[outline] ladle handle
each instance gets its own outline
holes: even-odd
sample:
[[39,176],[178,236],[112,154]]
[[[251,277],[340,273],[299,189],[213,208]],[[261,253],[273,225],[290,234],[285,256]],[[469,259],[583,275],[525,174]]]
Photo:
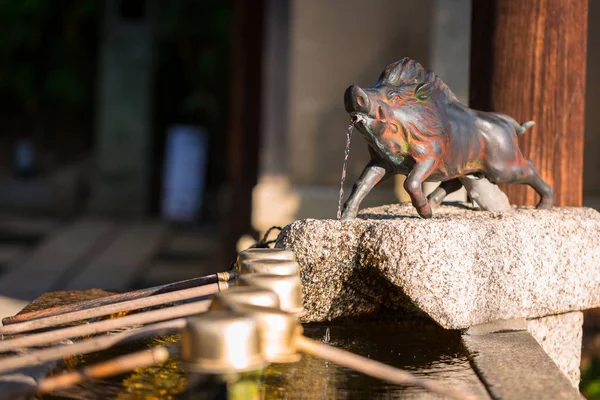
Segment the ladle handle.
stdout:
[[90,319],[123,312],[136,310],[170,304],[211,295],[229,286],[226,282],[219,282],[162,294],[155,295],[145,298],[124,301],[88,309],[70,312],[52,316],[31,320],[7,326],[0,327],[0,336],[9,335],[58,326],[77,321]]
[[[204,300],[129,315],[118,318],[101,320],[87,324],[71,326],[59,329],[46,331],[29,335],[25,335],[10,339],[0,340],[0,352],[12,351],[22,348],[46,345],[63,340],[100,334],[115,330],[163,321],[166,321],[198,314],[206,311],[210,304],[210,300]],[[0,361],[0,372],[4,367],[5,363]]]
[[146,367],[167,361],[169,357],[177,353],[177,347],[158,346],[150,349],[132,353],[112,359],[108,361],[88,366],[80,370],[69,372],[43,379],[38,384],[37,389],[38,393],[49,393],[59,389],[66,388],[77,384],[87,379],[98,379],[118,375],[127,372],[134,370],[133,369]]
[[108,335],[99,336],[69,344],[64,344],[57,346],[34,350],[27,353],[0,358],[0,375],[21,368],[26,368],[76,355],[87,354],[107,349],[111,347],[135,341],[168,334],[177,333],[186,326],[186,318],[180,318],[169,321],[150,325],[140,328]]
[[227,271],[191,279],[128,292],[75,303],[21,314],[2,319],[2,325],[9,325],[26,321],[52,316],[58,315],[75,311],[84,310],[97,307],[151,296],[210,284],[229,280],[233,271]]
[[330,346],[303,336],[299,336],[296,340],[296,346],[297,350],[319,358],[324,359],[376,378],[400,385],[407,386],[414,386],[458,400],[475,400],[479,398],[471,393],[464,392],[428,381],[422,380],[410,373],[368,358],[343,350]]

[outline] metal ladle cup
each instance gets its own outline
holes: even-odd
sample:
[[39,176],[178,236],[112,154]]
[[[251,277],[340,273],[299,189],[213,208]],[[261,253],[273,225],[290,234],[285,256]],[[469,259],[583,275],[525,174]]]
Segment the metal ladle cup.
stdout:
[[257,319],[243,313],[216,311],[189,318],[186,326],[183,330],[181,336],[181,359],[186,369],[190,372],[204,374],[224,374],[245,372],[264,368],[267,363],[262,354],[259,326]]
[[258,323],[263,357],[269,362],[274,363],[293,363],[300,360],[300,354],[296,351],[295,340],[302,334],[303,330],[297,318],[292,315],[277,308],[262,307],[239,303],[229,303],[231,310],[248,315],[257,320]]
[[251,286],[242,287],[238,286],[223,292],[220,292],[214,295],[210,304],[209,311],[217,311],[232,310],[231,306],[241,304],[279,309],[280,305],[279,296],[274,292],[270,290]]
[[236,269],[240,269],[241,265],[244,260],[257,260],[259,259],[264,260],[268,259],[277,260],[295,260],[295,256],[293,252],[289,249],[275,248],[252,248],[243,251],[238,254],[236,264]]
[[291,313],[297,316],[304,313],[302,291],[302,283],[300,277],[296,275],[290,275],[284,276],[269,274],[249,274],[240,276],[238,280],[241,287],[256,287],[273,291],[279,296],[280,310]]
[[244,275],[254,273],[263,273],[277,275],[300,275],[300,267],[297,261],[293,260],[263,259],[245,259],[247,260],[242,260],[239,266],[239,275]]

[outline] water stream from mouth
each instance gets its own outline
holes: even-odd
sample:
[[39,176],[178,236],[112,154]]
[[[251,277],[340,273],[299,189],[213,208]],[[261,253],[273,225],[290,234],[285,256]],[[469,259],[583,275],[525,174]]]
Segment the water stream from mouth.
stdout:
[[342,171],[340,188],[338,204],[337,219],[341,219],[342,213],[342,207],[344,191],[344,184],[346,177],[348,160],[350,148],[351,139],[353,131],[353,125],[354,124],[350,123],[347,130],[347,140],[345,149],[343,167]]

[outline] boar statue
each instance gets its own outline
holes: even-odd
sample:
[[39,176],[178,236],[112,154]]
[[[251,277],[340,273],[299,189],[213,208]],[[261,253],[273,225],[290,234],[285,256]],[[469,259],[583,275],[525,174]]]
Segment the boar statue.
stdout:
[[[383,180],[397,174],[407,175],[404,185],[418,214],[424,218],[432,218],[432,208],[440,204],[446,195],[461,188],[463,179],[486,179],[493,183],[518,183],[530,185],[541,197],[536,208],[543,209],[553,207],[553,190],[540,176],[532,162],[524,158],[518,146],[517,138],[535,123],[530,121],[519,124],[512,118],[503,114],[473,110],[461,104],[446,84],[437,76],[412,59],[405,58],[388,66],[382,73],[374,86],[364,89],[352,84],[345,92],[344,99],[345,110],[350,114],[353,127],[360,132],[367,142],[371,159],[355,184],[342,212],[342,220],[348,220],[356,217],[360,203],[373,187]],[[437,181],[442,183],[427,198],[422,191],[422,184],[427,181]]]

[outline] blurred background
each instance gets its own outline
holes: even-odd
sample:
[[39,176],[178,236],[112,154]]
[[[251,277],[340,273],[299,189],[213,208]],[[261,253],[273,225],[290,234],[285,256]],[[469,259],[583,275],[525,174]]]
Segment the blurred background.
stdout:
[[[471,0],[254,0],[105,0],[0,0],[0,271],[0,310],[5,315],[48,290],[101,288],[128,289],[169,282],[227,269],[235,252],[257,241],[271,225],[281,226],[300,218],[335,218],[348,119],[342,101],[344,89],[352,83],[369,87],[386,65],[407,55],[438,73],[464,103],[468,103],[471,14]],[[583,185],[584,205],[600,208],[600,114],[593,111],[600,106],[600,28],[600,2],[590,0],[586,88],[585,152]],[[600,396],[600,337],[594,335],[600,324],[592,311],[586,321],[583,389],[587,396]],[[346,190],[350,188],[369,158],[363,140],[357,136],[352,142]],[[398,201],[402,196],[399,182],[390,180],[366,197],[363,207]],[[464,199],[464,193],[456,193],[451,199]]]

